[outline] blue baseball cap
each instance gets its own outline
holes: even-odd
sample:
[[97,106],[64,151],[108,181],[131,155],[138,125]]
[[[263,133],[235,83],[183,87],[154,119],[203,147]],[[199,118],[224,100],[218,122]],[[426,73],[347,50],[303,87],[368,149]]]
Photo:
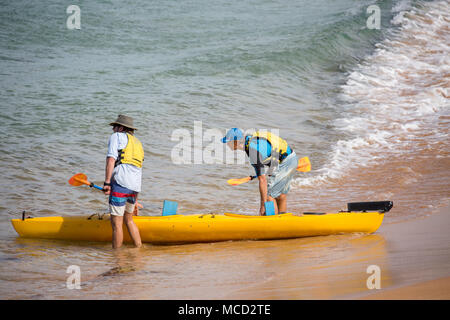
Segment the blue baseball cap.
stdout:
[[243,132],[238,128],[233,128],[229,130],[226,135],[222,140],[223,143],[225,143],[236,140],[241,140],[243,137]]

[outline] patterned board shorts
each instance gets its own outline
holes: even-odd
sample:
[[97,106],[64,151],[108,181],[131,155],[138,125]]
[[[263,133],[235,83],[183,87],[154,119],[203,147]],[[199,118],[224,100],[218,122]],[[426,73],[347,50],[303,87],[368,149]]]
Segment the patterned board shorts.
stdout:
[[296,170],[298,166],[298,158],[294,151],[280,163],[278,167],[274,170],[268,180],[268,194],[273,198],[277,198],[282,194],[286,194],[290,191],[291,182],[295,174]]
[[109,198],[109,210],[111,215],[118,216],[123,216],[125,212],[132,213],[134,210],[135,205],[138,193],[129,189],[123,187],[118,184],[114,181],[112,181],[111,186],[111,192]]

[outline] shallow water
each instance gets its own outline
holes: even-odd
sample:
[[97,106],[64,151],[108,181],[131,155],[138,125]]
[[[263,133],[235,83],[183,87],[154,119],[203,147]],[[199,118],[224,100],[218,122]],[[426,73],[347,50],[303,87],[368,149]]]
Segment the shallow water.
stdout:
[[[180,213],[234,212],[257,214],[259,197],[255,182],[236,187],[227,186],[226,179],[246,176],[252,171],[248,165],[218,163],[174,164],[170,155],[178,142],[171,139],[174,130],[187,129],[193,140],[203,136],[209,128],[225,132],[229,127],[277,129],[300,156],[310,156],[313,170],[297,177],[288,196],[290,212],[316,211],[338,211],[351,201],[393,200],[395,208],[386,215],[384,225],[424,216],[442,206],[450,196],[449,123],[449,85],[450,7],[447,2],[385,1],[381,6],[381,30],[368,30],[366,9],[373,1],[306,2],[262,1],[192,1],[177,2],[103,1],[82,4],[81,30],[66,29],[66,5],[50,1],[46,4],[17,1],[0,6],[0,108],[4,137],[0,143],[0,186],[3,196],[0,205],[0,298],[221,298],[238,288],[252,288],[273,278],[281,267],[299,268],[295,261],[306,261],[312,267],[365,250],[366,240],[380,248],[385,241],[382,234],[323,237],[293,240],[162,246],[145,245],[144,249],[113,251],[108,244],[19,239],[9,221],[25,210],[35,216],[92,214],[106,211],[106,199],[101,193],[67,184],[69,177],[82,171],[94,182],[101,184],[110,122],[121,112],[134,116],[146,153],[141,198],[143,215],[160,215],[163,199],[177,200]],[[82,272],[82,290],[66,289],[67,266],[79,265]],[[212,142],[204,135],[202,147],[192,144],[192,159]],[[305,293],[285,289],[279,298],[303,298]],[[202,130],[194,129],[195,121],[201,122]],[[356,242],[355,250],[343,250]]]

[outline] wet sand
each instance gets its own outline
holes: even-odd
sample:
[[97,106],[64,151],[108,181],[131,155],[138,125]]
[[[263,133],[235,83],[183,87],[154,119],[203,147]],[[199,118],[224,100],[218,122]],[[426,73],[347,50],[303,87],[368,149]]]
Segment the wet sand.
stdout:
[[428,281],[413,285],[406,286],[394,289],[387,289],[382,291],[378,293],[372,294],[362,299],[371,300],[442,300],[450,300],[450,277],[434,280]]
[[[445,206],[424,217],[400,223],[383,224],[376,234],[350,239],[328,239],[332,242],[336,241],[336,247],[329,251],[317,250],[324,257],[315,257],[316,265],[308,265],[303,261],[294,261],[287,265],[279,266],[277,275],[268,281],[232,292],[227,298],[234,299],[358,299],[362,298],[375,299],[431,299],[448,299],[450,295],[450,235],[447,229],[450,224],[450,206]],[[367,280],[370,275],[366,268],[371,265],[379,266],[381,273],[381,289],[368,289]],[[317,266],[317,261],[323,262]]]
[[390,246],[392,268],[398,280],[393,285],[362,298],[369,299],[450,299],[450,236],[447,229],[450,224],[450,207],[446,206],[437,213],[430,216],[403,224],[394,225],[385,227],[386,237]]

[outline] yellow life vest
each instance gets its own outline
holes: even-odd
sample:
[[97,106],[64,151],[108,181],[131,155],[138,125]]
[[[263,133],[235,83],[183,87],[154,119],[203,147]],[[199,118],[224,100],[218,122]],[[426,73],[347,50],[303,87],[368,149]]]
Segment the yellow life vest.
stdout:
[[124,149],[118,150],[119,154],[118,158],[116,159],[115,166],[122,164],[131,164],[137,167],[142,168],[142,164],[144,160],[144,151],[141,142],[137,138],[130,134],[126,133],[128,139],[128,143]]
[[266,131],[256,131],[248,140],[245,145],[246,151],[248,155],[249,150],[249,146],[253,139],[263,139],[267,140],[270,144],[272,148],[272,152],[270,156],[263,160],[263,164],[266,164],[276,159],[279,163],[290,154],[292,153],[292,149],[289,146],[285,140],[274,134],[270,132]]

